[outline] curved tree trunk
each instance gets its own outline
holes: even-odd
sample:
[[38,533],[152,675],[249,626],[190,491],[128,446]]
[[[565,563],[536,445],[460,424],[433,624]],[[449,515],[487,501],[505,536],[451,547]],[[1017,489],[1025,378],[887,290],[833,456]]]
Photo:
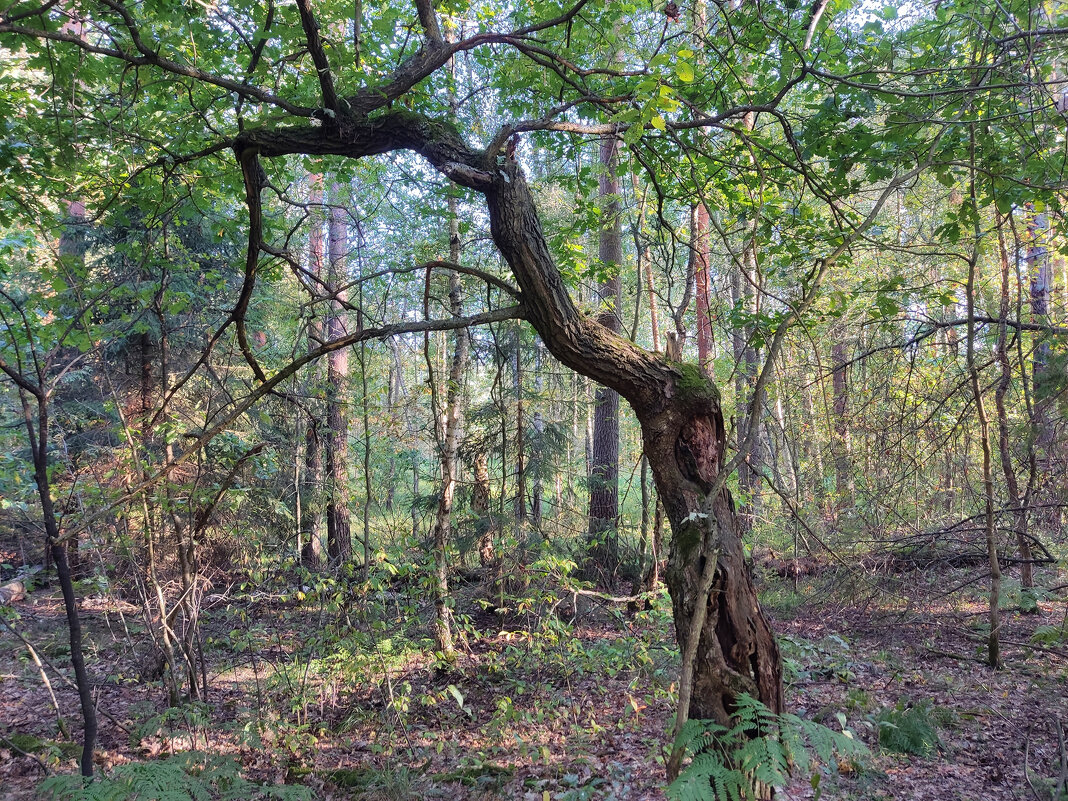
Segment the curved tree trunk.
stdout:
[[530,320],[552,353],[565,364],[618,391],[632,405],[641,427],[644,445],[660,497],[674,533],[667,576],[679,646],[686,653],[691,624],[702,596],[701,579],[708,558],[717,558],[717,565],[706,603],[706,617],[699,633],[689,717],[729,722],[737,695],[749,693],[777,712],[783,708],[781,658],[769,624],[760,609],[743,552],[738,519],[730,494],[725,488],[709,497],[724,462],[727,438],[717,388],[698,368],[664,360],[617,336],[603,326],[579,314],[549,256],[530,192],[518,168],[510,164],[506,177],[485,190],[490,210],[492,234],[522,288]]
[[[389,111],[367,118],[352,115],[335,129],[310,127],[242,132],[233,144],[239,159],[278,156],[290,153],[345,155],[354,158],[401,149],[414,150],[455,181],[485,195],[493,240],[509,265],[522,293],[523,312],[553,355],[564,364],[621,394],[636,412],[656,486],[675,535],[667,577],[674,608],[677,637],[685,652],[694,615],[705,615],[698,636],[689,716],[728,720],[738,693],[751,693],[774,711],[782,710],[781,660],[776,643],[759,605],[744,558],[735,508],[727,490],[712,491],[723,466],[726,443],[718,390],[697,366],[688,366],[645,350],[578,311],[548,249],[532,194],[516,161],[495,151],[476,151],[467,146],[452,126],[405,111]],[[701,580],[707,560],[716,559],[710,594],[702,592]],[[257,192],[254,170],[245,169],[250,198]]]
[[755,696],[776,712],[783,710],[780,651],[767,621],[761,610],[743,552],[739,522],[729,490],[723,489],[709,497],[724,462],[726,436],[718,393],[710,381],[679,394],[661,409],[635,409],[641,422],[645,447],[674,536],[666,576],[680,648],[686,654],[690,627],[702,595],[701,581],[708,558],[718,559],[715,574],[707,599],[706,615],[697,649],[689,717],[715,720],[726,725],[734,710],[734,699],[742,692]]

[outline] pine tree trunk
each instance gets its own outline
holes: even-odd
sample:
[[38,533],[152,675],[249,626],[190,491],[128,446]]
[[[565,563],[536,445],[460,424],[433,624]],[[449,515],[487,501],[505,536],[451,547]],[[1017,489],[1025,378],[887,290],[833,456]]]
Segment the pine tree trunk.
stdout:
[[690,256],[694,263],[693,271],[695,280],[696,309],[697,314],[696,331],[698,354],[698,365],[711,376],[712,349],[712,333],[710,313],[711,280],[710,269],[709,215],[704,203],[699,203],[692,208]]
[[[600,384],[595,391],[589,486],[589,547],[587,573],[607,582],[617,571],[619,559],[617,525],[619,497],[618,481],[619,463],[619,394],[611,388]],[[621,296],[622,235],[616,171],[618,167],[618,139],[607,137],[601,141],[600,154],[601,167],[600,190],[603,223],[599,239],[599,257],[602,268],[611,276],[598,287],[598,323],[616,334],[621,329],[618,314]]]
[[[349,349],[342,348],[328,354],[327,385],[327,409],[326,470],[328,476],[329,494],[326,512],[327,526],[327,549],[331,564],[337,567],[351,559],[352,549],[348,478],[348,450],[349,416],[347,401],[349,368]],[[348,334],[348,314],[344,307],[347,300],[347,234],[344,210],[338,206],[338,193],[335,186],[333,205],[330,210],[328,236],[329,277],[327,282],[331,297],[327,336],[331,339],[338,339]]]
[[[323,509],[324,491],[322,427],[313,406],[307,415],[306,438],[303,457],[305,464],[300,495],[301,509],[301,541],[300,556],[302,564],[312,571],[321,571],[325,566],[323,547]],[[320,209],[323,201],[322,175],[311,175],[309,181],[309,206],[312,223],[308,245],[310,276],[308,288],[313,297],[318,298],[323,294],[321,282],[325,280],[327,273],[323,214]],[[313,351],[325,337],[322,303],[313,303],[307,332],[308,348]],[[320,394],[319,383],[322,375],[314,364],[306,381],[306,394],[310,405],[316,403]]]

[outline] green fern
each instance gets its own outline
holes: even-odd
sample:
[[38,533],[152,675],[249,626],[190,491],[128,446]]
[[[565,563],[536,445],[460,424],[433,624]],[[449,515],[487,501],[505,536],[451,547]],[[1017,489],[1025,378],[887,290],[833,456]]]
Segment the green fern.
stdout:
[[299,786],[264,786],[248,781],[241,775],[239,765],[231,758],[189,752],[153,762],[131,763],[117,767],[109,776],[101,776],[87,781],[78,776],[52,776],[38,786],[38,796],[49,801],[251,801],[255,799],[277,799],[281,801],[306,801],[314,797],[308,788]]
[[927,704],[920,703],[910,707],[900,701],[895,707],[882,710],[875,718],[878,727],[879,745],[889,751],[926,757],[935,751],[941,743]]
[[666,791],[670,801],[750,801],[758,797],[760,787],[780,788],[785,786],[793,772],[811,773],[813,787],[818,789],[822,765],[834,771],[837,757],[856,758],[866,753],[866,748],[847,731],[840,732],[790,714],[776,714],[755,698],[742,694],[738,699],[734,720],[729,728],[709,720],[689,720],[683,728],[675,744],[692,755],[691,761]]

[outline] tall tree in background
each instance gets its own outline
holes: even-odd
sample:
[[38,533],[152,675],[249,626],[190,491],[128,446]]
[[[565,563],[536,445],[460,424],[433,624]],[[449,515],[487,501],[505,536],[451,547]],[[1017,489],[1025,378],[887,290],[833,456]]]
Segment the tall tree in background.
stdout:
[[[452,614],[449,604],[448,573],[448,544],[453,506],[458,477],[459,461],[458,455],[462,434],[464,383],[468,365],[469,337],[466,329],[460,328],[454,332],[453,350],[443,409],[438,413],[438,404],[434,402],[435,430],[440,462],[440,483],[437,506],[432,534],[435,586],[436,639],[439,650],[449,658],[453,656]],[[449,238],[449,265],[459,265],[461,256],[458,209],[455,193],[450,190],[448,200]],[[462,283],[456,270],[448,270],[450,314],[457,319],[463,316]],[[432,386],[434,382],[432,373],[430,379]]]
[[[352,554],[351,518],[348,479],[349,439],[349,349],[340,347],[327,356],[327,435],[325,439],[325,470],[328,482],[326,515],[327,527],[327,548],[330,562],[336,567],[348,561]],[[340,188],[335,184],[331,191],[328,233],[328,267],[327,284],[329,317],[326,326],[326,335],[329,340],[343,340],[349,333],[347,304],[349,279],[347,269],[349,250],[346,210],[342,206]]]
[[[320,570],[324,567],[323,543],[324,498],[323,443],[324,427],[313,404],[320,376],[316,365],[307,370],[305,382],[307,402],[304,465],[300,490],[300,533],[302,545],[300,550],[302,562],[311,570]],[[322,175],[312,175],[309,179],[308,212],[311,222],[308,245],[309,274],[304,283],[313,299],[322,297],[327,275],[324,228]],[[329,320],[329,310],[320,302],[311,302],[307,325],[307,348],[310,353],[325,340],[324,316]]]
[[[1017,543],[1017,551],[1020,562],[1020,586],[1026,591],[1034,588],[1033,557],[1028,531],[1028,504],[1033,486],[1030,480],[1025,491],[1021,491],[1013,456],[1005,398],[1012,384],[1012,367],[1008,351],[1009,290],[1010,280],[1009,256],[1005,234],[1005,219],[995,208],[995,225],[997,237],[997,260],[999,265],[1000,283],[997,338],[995,345],[995,356],[1001,371],[994,395],[998,432],[998,449],[1003,477],[1005,481],[1007,506],[1012,515],[1012,527]],[[1034,443],[1027,437],[1028,460],[1031,476],[1035,475],[1035,458]],[[1030,611],[1028,604],[1021,604],[1021,608]],[[1027,368],[1021,363],[1021,369]]]
[[834,455],[836,482],[836,506],[853,506],[854,485],[852,475],[851,452],[851,441],[848,417],[849,396],[848,381],[848,358],[843,327],[835,326],[831,332],[832,386],[832,402],[834,421]]
[[[619,556],[617,524],[619,511],[619,394],[610,387],[599,385],[595,391],[590,475],[589,528],[591,570],[606,580],[613,576],[618,566]],[[599,178],[599,196],[601,204],[601,226],[598,239],[599,268],[603,276],[595,293],[598,324],[617,335],[621,329],[619,310],[622,300],[621,268],[623,259],[622,242],[622,226],[617,172],[619,168],[618,139],[614,136],[606,136],[601,141],[599,151],[601,171]]]

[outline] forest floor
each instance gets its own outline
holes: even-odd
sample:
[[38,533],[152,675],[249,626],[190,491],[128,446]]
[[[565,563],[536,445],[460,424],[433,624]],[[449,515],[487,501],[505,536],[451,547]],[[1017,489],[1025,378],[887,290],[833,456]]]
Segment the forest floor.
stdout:
[[[231,757],[249,780],[268,785],[297,782],[322,799],[648,799],[663,799],[663,763],[677,667],[667,597],[635,616],[599,605],[563,613],[567,599],[550,616],[540,604],[505,618],[480,610],[471,587],[461,592],[460,650],[454,664],[445,663],[427,646],[424,605],[405,606],[402,593],[378,592],[373,611],[339,617],[293,597],[210,596],[204,622],[209,690],[207,702],[167,710],[161,684],[143,679],[147,639],[134,607],[90,595],[83,603],[92,672],[102,713],[97,766],[106,774],[195,750]],[[1060,760],[1056,725],[1068,720],[1068,605],[1054,595],[1040,600],[1037,614],[1022,614],[1010,585],[1004,603],[1004,669],[996,672],[983,664],[985,604],[979,596],[937,596],[967,576],[917,573],[895,578],[854,577],[854,597],[843,601],[842,576],[806,578],[798,587],[774,578],[763,594],[784,652],[790,711],[840,730],[843,721],[872,751],[857,764],[844,762],[814,790],[808,776],[799,776],[780,796],[789,799],[909,799],[943,801],[1049,798]],[[8,610],[0,634],[0,738],[0,801],[32,798],[45,772],[72,773],[78,748],[59,733],[49,693],[17,632],[66,676],[65,619],[56,588],[40,588]],[[77,696],[49,669],[62,716],[77,732]]]

